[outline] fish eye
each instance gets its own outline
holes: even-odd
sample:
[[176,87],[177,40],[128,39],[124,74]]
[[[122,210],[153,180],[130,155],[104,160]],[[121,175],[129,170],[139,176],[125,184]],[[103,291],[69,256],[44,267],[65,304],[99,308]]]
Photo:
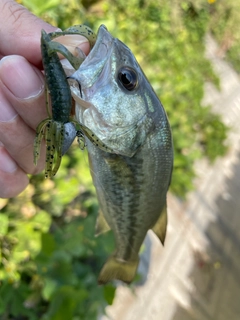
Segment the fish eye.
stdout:
[[131,68],[126,66],[121,68],[120,68],[118,72],[118,82],[120,82],[122,86],[129,91],[131,91],[135,89],[137,87],[138,83],[137,73]]

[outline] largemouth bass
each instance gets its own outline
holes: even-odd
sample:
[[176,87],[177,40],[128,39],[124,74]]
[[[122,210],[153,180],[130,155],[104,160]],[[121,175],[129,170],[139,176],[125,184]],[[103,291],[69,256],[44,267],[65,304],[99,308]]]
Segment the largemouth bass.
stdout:
[[118,279],[128,283],[132,281],[136,273],[139,261],[139,251],[148,230],[152,229],[163,244],[166,236],[167,219],[166,194],[170,183],[173,163],[173,149],[170,125],[162,105],[131,51],[127,46],[108,32],[103,24],[98,31],[96,42],[89,54],[79,68],[71,77],[77,81],[78,85],[71,85],[72,94],[76,102],[76,115],[78,122],[92,134],[87,136],[86,140],[92,177],[95,186],[100,208],[100,211],[96,226],[97,235],[112,228],[116,244],[116,250],[103,267],[98,278],[99,284],[104,284],[114,279]]

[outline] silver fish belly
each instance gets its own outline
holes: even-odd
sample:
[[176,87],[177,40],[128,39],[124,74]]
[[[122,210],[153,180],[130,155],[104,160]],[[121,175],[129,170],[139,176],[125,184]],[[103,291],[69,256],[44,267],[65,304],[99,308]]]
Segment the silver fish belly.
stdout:
[[[170,183],[173,163],[173,149],[170,125],[163,107],[129,48],[110,34],[104,26],[100,26],[95,44],[90,53],[80,67],[72,76],[80,85],[70,87],[76,103],[76,119],[93,133],[94,139],[89,136],[86,140],[92,177],[95,186],[100,207],[100,211],[96,226],[96,235],[104,232],[111,228],[114,234],[116,245],[116,250],[103,267],[98,278],[99,284],[104,284],[114,279],[118,279],[130,284],[135,276],[139,261],[138,253],[148,230],[152,228],[163,244],[165,239],[167,223],[166,194]],[[98,139],[108,147],[110,152],[99,147]]]

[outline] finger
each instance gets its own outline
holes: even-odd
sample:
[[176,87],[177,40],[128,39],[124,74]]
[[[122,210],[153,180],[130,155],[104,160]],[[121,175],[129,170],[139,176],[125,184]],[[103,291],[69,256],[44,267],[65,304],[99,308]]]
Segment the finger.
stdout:
[[[41,57],[40,44],[41,30],[44,29],[47,33],[55,31],[57,28],[48,24],[32,14],[24,7],[12,0],[0,0],[0,18],[1,24],[0,41],[1,45],[0,50],[0,57],[14,54],[23,56],[30,62],[39,68],[41,65]],[[81,36],[78,36],[77,45],[74,47],[78,46],[87,54],[89,51],[89,45],[87,39]],[[75,40],[73,44],[77,44]]]
[[44,166],[44,160],[45,154],[42,146],[41,157],[36,168],[33,162],[33,147],[35,135],[35,129],[40,121],[47,117],[45,102],[43,82],[42,76],[40,71],[33,67],[22,57],[15,56],[11,56],[4,59],[0,63],[0,113],[0,139],[10,155],[24,172],[33,174],[41,171]]
[[0,42],[1,43],[0,52],[2,56],[13,54],[16,54],[24,56],[27,59],[34,65],[40,66],[41,62],[40,42],[41,30],[42,28],[47,32],[51,32],[57,29],[56,28],[48,24],[35,16],[31,13],[25,8],[12,0],[0,0],[0,19],[1,23]]
[[5,148],[8,152],[11,157],[22,170],[26,173],[31,174],[35,174],[43,170],[44,164],[44,160],[45,156],[43,147],[42,146],[40,159],[38,162],[38,166],[34,166],[33,151],[33,147],[35,135],[35,131],[29,128],[18,115],[11,121],[5,122],[0,122],[0,138]]
[[[24,58],[20,56],[12,55],[14,56],[7,56],[0,61],[0,87],[5,99],[3,105],[7,106],[0,113],[7,112],[6,110],[14,109],[21,117],[25,123],[33,129],[35,130],[40,121],[48,117],[47,113],[44,88],[45,84],[43,75],[37,68],[33,66]],[[0,104],[0,110],[2,107]],[[1,114],[0,116],[0,122],[1,120]]]
[[6,150],[1,143],[0,148],[0,198],[9,198],[17,196],[17,195],[25,189],[29,182],[27,175],[20,169],[10,156]]

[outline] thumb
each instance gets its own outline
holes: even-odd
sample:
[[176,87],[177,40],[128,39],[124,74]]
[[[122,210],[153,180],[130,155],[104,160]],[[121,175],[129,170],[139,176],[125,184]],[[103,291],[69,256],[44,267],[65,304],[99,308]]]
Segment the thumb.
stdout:
[[1,26],[0,33],[0,41],[1,45],[0,50],[0,57],[14,54],[23,56],[31,63],[37,66],[41,66],[40,39],[41,33],[41,29],[43,29],[47,32],[51,32],[57,29],[56,28],[48,24],[35,16],[31,13],[24,7],[12,0],[0,0],[0,22]]

